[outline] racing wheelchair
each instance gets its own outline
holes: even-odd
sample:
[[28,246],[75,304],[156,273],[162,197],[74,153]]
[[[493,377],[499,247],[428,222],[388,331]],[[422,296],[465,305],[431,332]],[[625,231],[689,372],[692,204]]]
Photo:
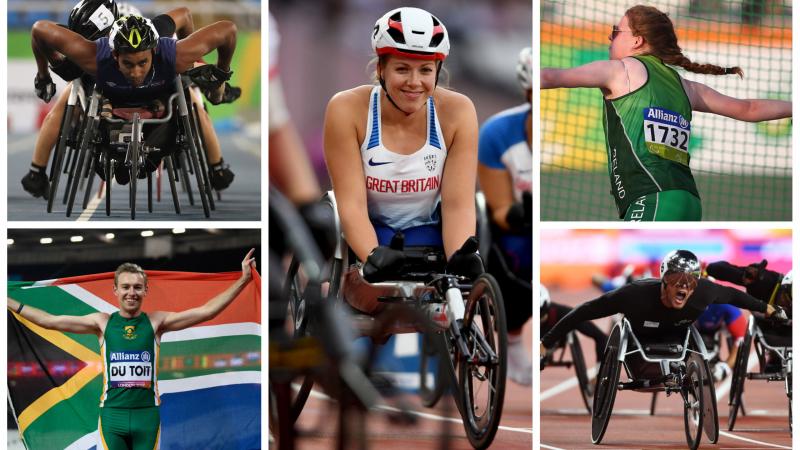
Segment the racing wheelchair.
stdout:
[[[564,339],[546,353],[540,363],[542,368],[548,366],[559,367],[574,368],[582,400],[588,412],[591,414],[594,397],[595,385],[587,369],[583,351],[576,331],[571,330]],[[565,359],[567,349],[570,353],[570,359]]]
[[[791,322],[775,324],[769,324],[766,319],[759,319],[752,315],[748,319],[748,326],[743,340],[740,345],[733,372],[729,397],[728,431],[733,431],[738,414],[746,415],[742,397],[744,390],[744,384],[745,380],[783,381],[789,405],[789,425],[791,431],[792,425],[792,347]],[[751,343],[755,349],[760,369],[756,372],[748,372],[748,365],[751,348]],[[777,333],[768,331],[767,324],[780,327]],[[780,364],[775,366],[768,363],[768,358],[777,358]]]
[[[117,171],[125,171],[130,179],[128,199],[132,219],[136,218],[136,205],[137,179],[146,177],[148,189],[148,211],[152,212],[153,189],[152,182],[152,170],[147,169],[148,157],[163,161],[167,170],[175,211],[181,213],[176,183],[180,181],[191,205],[195,203],[191,185],[191,176],[195,177],[205,217],[209,217],[215,206],[208,177],[208,163],[204,149],[197,110],[191,99],[189,76],[177,75],[175,81],[175,92],[169,98],[166,106],[156,111],[140,108],[122,108],[111,111],[111,115],[102,113],[102,98],[96,87],[86,96],[86,88],[77,82],[72,83],[54,154],[51,162],[48,212],[52,212],[53,202],[57,195],[60,176],[68,174],[63,198],[68,218],[73,212],[79,186],[84,186],[83,209],[88,206],[96,170],[102,170],[105,180],[105,202],[106,216],[111,212],[111,181]],[[142,129],[147,125],[162,125],[172,121],[176,126],[175,148],[161,148],[147,145]],[[176,168],[180,170],[179,178]]]
[[[635,335],[628,319],[624,317],[611,331],[599,370],[593,403],[592,420],[592,443],[599,444],[602,440],[611,417],[617,390],[633,390],[639,392],[664,392],[668,395],[679,392],[684,404],[684,420],[686,441],[690,449],[698,449],[703,431],[711,443],[716,443],[719,436],[715,391],[704,343],[697,329],[693,325],[689,325],[682,341],[667,343],[642,343]],[[629,381],[620,382],[620,371],[623,366]]]
[[[334,195],[329,191],[323,200],[334,212],[338,241],[332,260],[325,266],[324,287],[308,283],[298,260],[293,260],[288,271],[285,290],[289,296],[289,314],[293,322],[295,335],[306,332],[313,319],[309,317],[306,299],[318,289],[327,289],[327,298],[331,299],[340,307],[355,312],[351,324],[357,335],[369,337],[375,343],[383,343],[393,334],[423,332],[420,384],[423,404],[433,407],[450,385],[469,441],[474,448],[486,448],[491,444],[499,425],[505,393],[507,336],[504,307],[499,287],[491,275],[483,274],[473,281],[443,271],[445,259],[440,249],[423,242],[427,236],[410,234],[402,236],[378,230],[379,241],[384,244],[391,240],[391,246],[403,250],[406,256],[406,265],[402,275],[393,280],[370,283],[364,280],[361,268],[350,264],[354,257],[342,235]],[[409,308],[427,317],[426,311],[436,310],[446,314],[447,324],[440,323],[434,332],[426,332],[417,320],[396,316],[399,308]],[[298,417],[315,381],[312,377],[307,377],[293,399],[291,413],[293,420]],[[428,370],[436,366],[435,373]]]

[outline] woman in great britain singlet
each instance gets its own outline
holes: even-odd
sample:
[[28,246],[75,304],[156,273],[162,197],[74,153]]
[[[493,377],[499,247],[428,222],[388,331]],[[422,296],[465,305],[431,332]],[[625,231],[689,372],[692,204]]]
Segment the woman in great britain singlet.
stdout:
[[441,243],[453,271],[475,268],[477,252],[463,252],[460,248],[475,232],[474,194],[477,165],[478,126],[474,104],[465,96],[437,85],[442,65],[449,52],[449,39],[444,25],[429,12],[415,8],[400,8],[388,12],[377,21],[372,33],[372,46],[377,57],[376,84],[360,86],[335,94],[327,106],[324,130],[324,151],[346,240],[358,259],[364,263],[365,279],[375,281],[397,269],[403,257],[402,252],[388,247],[392,232],[429,227],[441,229]]
[[699,64],[688,59],[679,47],[673,24],[668,15],[653,7],[638,5],[627,10],[608,36],[609,42],[609,61],[598,61],[570,69],[541,69],[541,89],[587,87],[601,88],[604,98],[604,126],[608,159],[608,172],[619,217],[627,221],[700,220],[702,216],[700,197],[690,167],[689,146],[692,132],[691,125],[693,111],[714,113],[742,121],[755,122],[791,117],[792,110],[790,101],[755,99],[738,99],[724,95],[703,84],[682,78],[671,66],[677,66],[694,73],[714,75],[744,74],[740,67],[722,67],[711,64]]

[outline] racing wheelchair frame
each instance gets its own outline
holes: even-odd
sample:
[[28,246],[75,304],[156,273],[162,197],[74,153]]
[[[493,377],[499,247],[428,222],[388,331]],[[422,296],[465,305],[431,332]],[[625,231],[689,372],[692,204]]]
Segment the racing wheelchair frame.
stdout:
[[[50,178],[51,184],[47,212],[52,212],[53,201],[56,196],[60,177],[63,172],[68,175],[63,201],[66,205],[66,215],[71,217],[79,184],[85,184],[83,208],[87,207],[91,194],[95,171],[95,164],[99,162],[105,175],[106,215],[111,215],[111,181],[116,170],[127,170],[130,176],[129,193],[129,204],[132,219],[136,218],[136,187],[139,174],[144,168],[147,154],[165,150],[145,145],[142,130],[144,125],[170,122],[176,109],[178,114],[175,151],[163,152],[176,214],[181,214],[181,210],[175,182],[180,181],[189,198],[190,205],[194,205],[190,174],[195,176],[205,217],[210,217],[210,213],[215,207],[208,175],[208,164],[203,145],[197,110],[191,99],[189,82],[183,83],[181,74],[175,77],[175,92],[170,96],[164,117],[145,118],[146,110],[130,110],[131,120],[101,117],[101,96],[96,88],[87,96],[80,82],[73,82],[61,124],[56,150],[52,158]],[[101,120],[123,130],[111,130],[116,139],[103,146],[99,135]],[[148,198],[148,210],[152,213],[152,173],[147,170]],[[181,168],[181,178],[177,176],[174,166]]]
[[[350,250],[343,237],[333,192],[328,192],[322,200],[333,209],[338,240],[332,260],[326,265],[324,279],[327,285],[327,298],[334,299],[338,307],[350,309],[347,298],[351,291],[345,281],[358,282],[359,292],[368,292],[383,309],[375,314],[354,314],[352,326],[358,335],[370,337],[375,342],[383,344],[391,335],[424,331],[417,321],[399,319],[395,312],[400,308],[409,308],[420,313],[425,306],[437,305],[445,309],[449,325],[424,336],[420,371],[421,396],[426,406],[433,406],[450,384],[469,441],[474,448],[483,449],[490,445],[497,431],[502,411],[505,391],[507,334],[504,307],[499,287],[493,277],[486,273],[471,281],[456,275],[426,271],[411,272],[391,281],[368,283],[364,280],[360,270],[350,266]],[[285,290],[289,295],[289,314],[294,324],[294,335],[306,333],[312,320],[308,315],[306,300],[310,289],[316,290],[320,287],[305,283],[303,269],[297,260],[293,260],[288,271]],[[442,254],[412,247],[405,249],[406,259],[413,267],[421,267],[442,258]],[[293,399],[292,418],[296,421],[315,381],[308,376]],[[435,364],[438,370],[433,375],[427,370]]]
[[[701,336],[693,325],[689,326],[682,342],[663,344],[642,344],[635,335],[628,319],[624,318],[612,328],[598,373],[592,413],[592,443],[599,444],[602,440],[612,413],[617,390],[632,390],[640,392],[664,392],[668,395],[679,393],[684,403],[684,420],[686,441],[690,449],[694,450],[699,446],[703,430],[711,443],[716,443],[719,436],[715,390],[708,363],[709,359]],[[619,382],[620,372],[623,365],[629,381]]]
[[[746,415],[742,397],[744,390],[744,383],[746,379],[752,380],[783,381],[788,401],[790,431],[792,427],[792,357],[791,334],[786,342],[780,342],[775,345],[771,345],[767,336],[758,324],[755,316],[751,315],[748,320],[748,326],[744,338],[740,344],[733,372],[729,397],[728,431],[733,431],[738,414]],[[748,372],[751,343],[755,349],[759,365],[759,372]],[[767,358],[768,353],[780,359],[781,366],[779,371],[768,371]],[[788,342],[790,345],[780,345]]]
[[[579,341],[578,333],[572,329],[560,343],[551,349],[548,349],[543,361],[543,366],[574,368],[582,400],[589,414],[592,414],[592,407],[594,398],[595,384],[592,380],[587,368],[582,347]],[[567,349],[570,353],[570,359],[565,359]]]

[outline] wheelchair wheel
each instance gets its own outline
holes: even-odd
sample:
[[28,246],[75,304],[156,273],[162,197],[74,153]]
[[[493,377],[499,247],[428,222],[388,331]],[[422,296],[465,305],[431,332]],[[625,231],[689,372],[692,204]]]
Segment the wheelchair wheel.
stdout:
[[703,387],[705,382],[703,374],[703,370],[696,360],[689,360],[684,381],[685,385],[686,393],[684,408],[684,419],[686,439],[688,445],[691,450],[697,449],[700,443],[703,428],[704,418],[704,402]]
[[205,146],[203,140],[202,129],[199,118],[199,112],[197,107],[193,102],[189,105],[190,111],[190,122],[195,140],[195,144],[199,151],[199,157],[200,171],[203,177],[206,193],[211,211],[215,210],[215,204],[209,176],[209,165]]
[[[74,111],[75,105],[66,104],[64,115],[62,118],[58,140],[52,160],[50,175],[50,183],[47,204],[47,212],[51,214],[54,201],[57,195],[59,182],[64,163],[64,161],[67,151],[68,142],[73,132],[82,125],[83,121],[78,119],[73,120]],[[82,117],[81,113],[76,117]]]
[[607,342],[602,362],[601,362],[596,381],[596,385],[593,402],[592,417],[592,440],[593,444],[598,444],[601,442],[607,427],[613,409],[621,367],[618,354],[621,337],[621,326],[619,325],[613,328]]
[[445,345],[444,340],[444,335],[441,333],[427,333],[419,335],[421,340],[419,373],[420,381],[419,395],[423,406],[431,408],[436,405],[444,392],[447,376],[447,368],[439,364],[440,358],[438,349]]
[[166,166],[169,183],[174,206],[176,214],[181,214],[181,208],[177,190],[174,167],[173,162],[173,156],[169,155],[163,159]]
[[[192,135],[192,131],[187,110],[187,115],[182,115],[180,119],[185,133],[189,134],[188,144],[189,142],[189,158],[191,162],[191,167],[195,175],[198,188],[198,194],[200,197],[203,208],[203,211],[206,218],[210,218],[210,208],[204,180],[199,165],[198,158],[199,150],[196,145],[195,139]],[[188,96],[188,91],[184,90],[185,96]],[[188,102],[192,102],[190,98]]]
[[706,436],[712,444],[717,442],[719,437],[719,424],[714,381],[708,361],[704,360],[699,357],[695,357],[703,371],[703,384],[702,389],[704,412],[703,428]]
[[[502,412],[505,393],[507,354],[507,334],[505,313],[500,289],[495,279],[486,272],[476,279],[468,296],[463,324],[462,335],[471,354],[458,356],[458,374],[460,401],[462,408],[462,417],[469,442],[477,449],[483,449],[490,445],[496,433]],[[484,341],[495,355],[493,359],[488,356],[481,345]]]
[[104,162],[105,180],[105,196],[106,194],[105,203],[106,215],[110,217],[111,207],[111,188],[113,177],[113,164],[114,164],[108,154],[104,154],[103,157]]
[[733,431],[736,421],[740,408],[744,414],[742,402],[742,396],[744,388],[744,384],[747,374],[747,368],[752,340],[753,336],[748,329],[743,340],[740,345],[733,371],[729,396],[729,405],[728,430]]
[[86,130],[84,130],[77,155],[73,163],[69,184],[67,204],[66,216],[70,217],[72,212],[79,183],[85,163],[86,158],[91,158],[91,145],[99,122],[99,118],[95,118],[90,121]]
[[92,191],[95,174],[95,166],[96,162],[94,156],[95,155],[90,155],[88,163],[87,171],[85,176],[87,180],[84,192],[84,196],[82,204],[82,209],[87,209],[89,201],[92,195]]
[[576,333],[572,332],[572,336],[569,340],[569,344],[572,360],[579,386],[582,398],[589,414],[592,412],[592,404],[594,392],[594,386],[589,378],[582,349]]
[[136,210],[136,193],[138,177],[139,163],[141,156],[141,125],[138,113],[134,113],[132,133],[132,139],[129,147],[130,165],[129,170],[130,174],[129,191],[129,201],[131,220],[135,220]]

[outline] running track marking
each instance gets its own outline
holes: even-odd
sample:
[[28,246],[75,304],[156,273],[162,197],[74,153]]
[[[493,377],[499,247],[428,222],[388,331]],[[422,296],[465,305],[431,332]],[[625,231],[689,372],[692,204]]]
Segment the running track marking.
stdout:
[[[550,398],[558,394],[578,385],[578,381],[576,377],[572,376],[564,381],[548,389],[540,394],[540,402]],[[595,378],[598,369],[596,365],[588,371],[589,379]]]
[[[432,420],[450,422],[459,424],[463,424],[463,420],[459,417],[458,419],[449,417],[440,416],[433,414],[414,411],[405,411],[405,413]],[[499,425],[497,429],[501,430],[528,434],[533,434],[532,428],[518,428]],[[389,412],[402,412],[400,409],[384,405],[378,405],[372,409]],[[333,401],[330,397],[322,393],[312,390],[310,396],[321,399]]]
[[565,450],[557,447],[551,446],[541,443],[540,442],[540,447],[542,448],[554,450]]
[[740,440],[751,443],[763,445],[770,447],[787,449],[791,449],[793,447],[782,446],[784,445],[773,444],[765,442],[752,439],[746,438],[727,432],[720,430],[719,433],[721,436],[725,436],[731,438]]
[[100,203],[103,199],[105,195],[105,190],[102,190],[100,196],[95,195],[91,195],[91,199],[92,198],[84,211],[78,218],[76,221],[89,221],[96,210]]

